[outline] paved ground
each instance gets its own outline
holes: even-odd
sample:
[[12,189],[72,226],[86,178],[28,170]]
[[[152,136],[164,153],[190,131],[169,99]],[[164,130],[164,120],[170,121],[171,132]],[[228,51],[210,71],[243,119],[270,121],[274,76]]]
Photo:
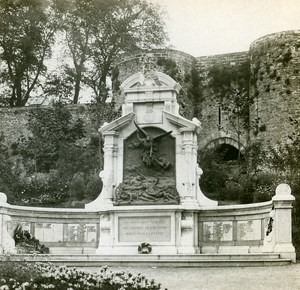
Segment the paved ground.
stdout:
[[[296,290],[300,290],[300,263],[288,266],[262,267],[223,267],[201,268],[117,268],[112,268],[112,270],[130,270],[131,272],[138,273],[140,272],[150,279],[154,278],[156,282],[162,283],[162,289],[175,290],[239,290]],[[94,267],[93,272],[98,270]]]

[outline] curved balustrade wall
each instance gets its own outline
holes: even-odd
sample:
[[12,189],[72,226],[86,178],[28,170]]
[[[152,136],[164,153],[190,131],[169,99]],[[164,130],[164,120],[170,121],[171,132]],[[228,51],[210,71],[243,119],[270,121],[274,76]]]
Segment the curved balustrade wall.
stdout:
[[[12,237],[13,232],[17,225],[21,225],[24,230],[27,230],[43,244],[50,247],[51,253],[59,253],[90,254],[95,253],[98,246],[100,234],[100,229],[99,225],[101,212],[95,212],[82,209],[67,209],[41,208],[17,206],[6,204],[0,205],[0,214],[4,214],[10,216],[11,220],[8,224],[8,231]],[[222,206],[207,208],[198,211],[199,240],[200,253],[225,253],[230,252],[234,253],[238,252],[261,252],[270,213],[272,206],[272,201],[265,203],[229,206]],[[178,213],[183,211],[179,208],[173,210]]]

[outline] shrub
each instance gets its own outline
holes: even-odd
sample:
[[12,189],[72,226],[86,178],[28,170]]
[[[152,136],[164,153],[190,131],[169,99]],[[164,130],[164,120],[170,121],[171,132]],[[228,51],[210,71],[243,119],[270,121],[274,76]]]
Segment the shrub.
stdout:
[[224,199],[223,194],[223,190],[228,179],[228,176],[226,172],[215,168],[210,168],[206,170],[205,170],[200,180],[200,185],[204,192],[207,193],[211,193],[218,192],[219,197],[220,199]]
[[254,202],[262,202],[270,200],[275,193],[276,186],[280,183],[280,179],[277,175],[270,173],[258,173],[255,180],[252,181],[254,184],[255,189],[254,194]]
[[102,189],[103,184],[98,172],[96,172],[87,177],[86,191],[87,197],[88,198],[91,200],[93,200],[98,197]]
[[80,201],[81,200],[84,198],[85,189],[86,185],[84,175],[84,174],[80,172],[76,174],[75,174],[72,179],[70,183],[70,196],[72,196],[72,200],[74,197],[75,199]]
[[242,194],[244,189],[242,185],[240,183],[233,181],[230,180],[226,182],[224,192],[224,199],[229,200],[235,201],[240,199],[239,198]]

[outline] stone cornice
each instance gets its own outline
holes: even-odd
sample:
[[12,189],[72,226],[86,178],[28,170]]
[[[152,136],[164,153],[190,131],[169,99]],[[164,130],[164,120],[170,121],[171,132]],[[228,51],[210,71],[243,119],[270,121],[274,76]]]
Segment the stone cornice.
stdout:
[[115,131],[129,123],[133,120],[135,114],[132,112],[131,112],[127,114],[111,122],[112,123],[104,124],[98,131],[102,134],[109,131]]
[[190,131],[194,131],[199,134],[201,127],[197,124],[192,121],[188,120],[184,118],[179,115],[175,115],[166,111],[163,111],[163,113],[168,120],[172,123],[180,127],[183,127]]

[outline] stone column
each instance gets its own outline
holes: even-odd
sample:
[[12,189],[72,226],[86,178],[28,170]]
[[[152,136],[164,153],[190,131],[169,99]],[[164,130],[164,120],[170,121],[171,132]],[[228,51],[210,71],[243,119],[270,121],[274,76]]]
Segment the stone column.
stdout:
[[292,243],[292,204],[295,198],[291,193],[291,189],[289,185],[285,184],[279,184],[276,189],[276,195],[272,199],[274,207],[274,220],[273,224],[274,232],[273,236],[274,240],[274,253],[279,253],[282,258],[287,258],[291,259],[295,264],[296,260],[296,256],[295,249]]
[[104,140],[104,170],[101,171],[99,175],[103,182],[103,186],[100,194],[97,199],[85,205],[85,208],[90,210],[97,209],[106,209],[113,205],[112,199],[114,190],[116,186],[117,162],[116,162],[118,155],[118,132],[114,131],[103,132]]
[[7,205],[7,198],[6,194],[0,192],[0,254],[12,254],[16,253],[15,242],[8,232],[7,228],[8,224],[11,220],[11,217],[5,213],[3,209],[4,209],[3,206]]
[[99,245],[97,250],[96,251],[97,254],[106,255],[108,255],[112,253],[113,244],[112,233],[112,222],[111,218],[110,213],[103,213],[101,214],[100,215],[100,230]]
[[118,132],[114,131],[110,131],[103,133],[104,139],[104,170],[100,172],[100,176],[103,182],[103,188],[101,193],[104,204],[112,204],[113,192],[116,185],[115,174],[117,171],[116,165],[116,161],[118,150],[118,146],[117,142]]
[[199,185],[199,181],[200,177],[203,173],[197,162],[197,149],[198,151],[197,133],[195,129],[189,128],[181,128],[180,131],[182,135],[182,147],[181,151],[179,155],[180,159],[179,167],[177,167],[177,172],[176,174],[177,178],[180,178],[180,184],[178,185],[180,189],[181,204],[188,207],[193,206],[191,207],[217,206],[219,202],[211,200],[205,196],[201,190]]
[[199,253],[198,238],[198,216],[197,212],[190,211],[186,211],[181,213],[180,224],[180,239],[178,249],[178,253],[181,254],[192,254]]
[[180,172],[178,172],[176,176],[181,175],[183,194],[181,197],[181,205],[198,205],[197,196],[196,197],[197,189],[196,183],[197,181],[196,170],[197,160],[197,149],[198,147],[197,142],[197,138],[196,134],[194,130],[189,128],[183,128],[179,130],[183,134],[182,143],[182,168],[180,168]]

